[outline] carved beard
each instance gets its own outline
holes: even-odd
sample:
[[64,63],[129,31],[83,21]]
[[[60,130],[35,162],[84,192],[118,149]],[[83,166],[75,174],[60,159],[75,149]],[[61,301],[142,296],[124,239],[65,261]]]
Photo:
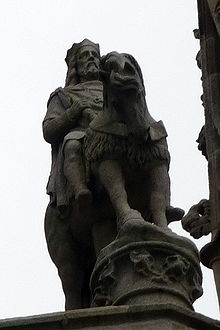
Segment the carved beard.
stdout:
[[99,70],[94,62],[90,62],[85,66],[79,70],[79,76],[87,80],[95,80],[99,78]]

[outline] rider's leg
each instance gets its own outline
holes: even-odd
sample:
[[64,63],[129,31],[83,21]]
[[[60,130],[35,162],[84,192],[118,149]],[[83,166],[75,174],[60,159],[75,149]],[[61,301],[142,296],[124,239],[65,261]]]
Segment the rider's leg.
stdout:
[[135,211],[131,209],[128,203],[127,192],[126,194],[124,178],[122,172],[121,167],[117,161],[113,160],[105,160],[100,163],[98,170],[99,177],[101,182],[105,188],[108,193],[114,209],[116,213],[119,223],[127,220],[133,216],[139,218],[141,217],[138,211]]
[[167,166],[166,164],[161,164],[161,165],[153,167],[150,171],[151,186],[150,203],[150,209],[152,214],[153,220],[154,223],[160,227],[165,228],[167,228],[167,225],[166,210],[169,198],[167,195],[167,188],[169,184],[169,177],[168,173]]
[[81,201],[87,200],[91,201],[91,193],[87,186],[86,179],[86,175],[82,152],[82,144],[79,140],[75,140],[71,139],[73,140],[68,140],[65,144],[63,152],[64,154],[64,174],[69,182],[72,186],[74,191],[75,197],[76,200]]

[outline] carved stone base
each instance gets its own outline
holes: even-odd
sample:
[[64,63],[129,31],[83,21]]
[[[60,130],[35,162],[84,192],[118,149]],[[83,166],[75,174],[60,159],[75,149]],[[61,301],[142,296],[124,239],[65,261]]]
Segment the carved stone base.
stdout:
[[102,250],[95,267],[91,279],[91,288],[93,295],[93,299],[92,306],[127,305],[145,304],[146,305],[171,303],[186,308],[193,309],[192,304],[196,299],[202,295],[202,287],[201,289],[202,276],[197,249],[193,243],[187,239],[168,231],[164,231],[154,225],[140,221],[129,221],[122,228],[115,241]]

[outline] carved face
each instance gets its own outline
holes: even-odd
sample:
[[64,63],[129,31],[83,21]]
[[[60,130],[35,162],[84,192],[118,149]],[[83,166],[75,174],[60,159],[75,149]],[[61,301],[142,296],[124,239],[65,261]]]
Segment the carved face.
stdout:
[[108,81],[108,84],[112,87],[116,89],[125,90],[133,90],[137,92],[143,90],[144,88],[141,76],[140,68],[134,58],[130,55],[126,54],[120,54],[116,52],[111,52],[103,59],[102,63],[104,66],[104,72]]
[[98,79],[99,75],[100,56],[96,49],[96,48],[93,47],[88,45],[89,46],[84,46],[80,48],[77,54],[77,71],[80,81],[89,80],[93,80]]

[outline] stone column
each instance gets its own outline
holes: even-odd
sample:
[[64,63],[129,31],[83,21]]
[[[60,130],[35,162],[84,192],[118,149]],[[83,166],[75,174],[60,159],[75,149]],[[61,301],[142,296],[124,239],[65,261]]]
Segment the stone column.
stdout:
[[210,207],[210,228],[212,236],[212,241],[203,248],[201,252],[201,259],[203,264],[208,267],[213,269],[219,302],[220,302],[220,277],[219,273],[220,267],[220,56],[220,0],[198,0],[199,27],[200,35],[200,47],[203,91],[203,102],[205,110],[205,135],[206,151],[208,162],[209,183],[210,193],[209,199]]

